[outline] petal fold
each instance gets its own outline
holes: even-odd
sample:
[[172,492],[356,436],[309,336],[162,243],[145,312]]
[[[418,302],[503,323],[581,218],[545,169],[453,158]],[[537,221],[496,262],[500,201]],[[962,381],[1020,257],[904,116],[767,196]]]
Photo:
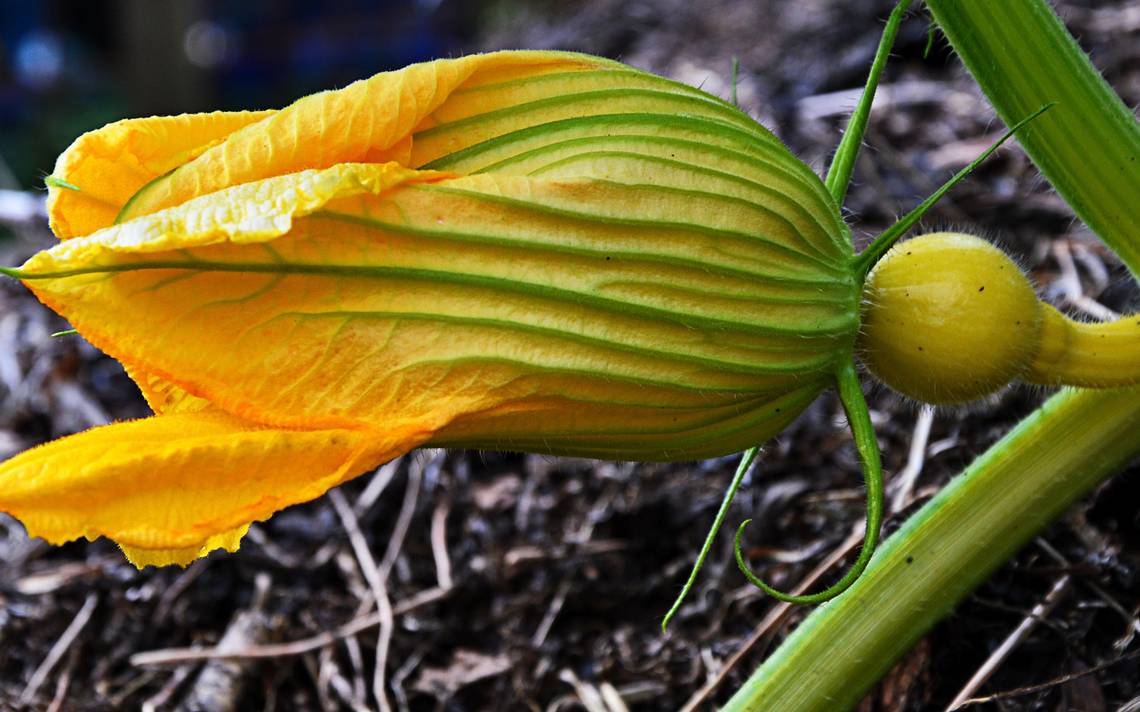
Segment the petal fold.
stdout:
[[[413,130],[436,123],[432,116],[461,85],[522,73],[528,76],[605,67],[622,68],[620,64],[584,55],[556,52],[499,52],[417,64],[361,80],[339,90],[313,94],[232,133],[227,139],[139,191],[123,208],[118,221],[125,221],[234,185],[298,171],[355,162],[383,163],[393,161],[409,166]],[[479,107],[495,108],[483,101]]]
[[[58,158],[49,184],[47,205],[51,229],[61,239],[85,235],[112,224],[127,201],[145,185],[201,154],[238,129],[272,115],[272,111],[241,111],[190,114],[168,117],[153,117],[121,120],[82,135]],[[59,186],[60,181],[74,187]]]

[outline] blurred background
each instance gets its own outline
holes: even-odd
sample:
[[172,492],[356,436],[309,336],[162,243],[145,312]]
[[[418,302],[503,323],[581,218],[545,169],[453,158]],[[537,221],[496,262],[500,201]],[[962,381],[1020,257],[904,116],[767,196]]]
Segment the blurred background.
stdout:
[[7,168],[0,168],[0,188],[37,186],[61,150],[80,133],[117,118],[221,109],[278,107],[305,93],[338,86],[379,71],[450,54],[470,39],[481,16],[490,10],[478,3],[437,0],[347,0],[329,3],[260,0],[227,2],[206,0],[94,0],[90,2],[1,0],[0,5],[0,154]]
[[[498,453],[425,451],[343,486],[376,559],[391,557],[389,592],[398,611],[388,654],[389,693],[399,710],[590,710],[714,709],[745,678],[784,631],[755,629],[772,604],[737,575],[724,536],[668,636],[658,626],[703,539],[736,462],[732,458],[670,465],[596,462]],[[821,172],[860,91],[892,0],[345,0],[316,3],[297,0],[0,0],[0,264],[14,264],[53,241],[41,215],[42,183],[60,152],[82,132],[123,117],[220,109],[279,107],[302,95],[426,59],[501,48],[556,48],[603,54],[729,97],[733,57],[741,61],[737,93],[741,107],[774,131],[806,162]],[[0,709],[366,709],[378,637],[369,591],[327,496],[254,526],[237,555],[215,554],[186,568],[134,570],[107,541],[49,547],[0,514]],[[941,709],[1022,621],[1044,617],[978,694],[1028,688],[985,710],[1140,710],[1140,621],[1140,471],[1134,465],[1075,508],[932,631],[863,702],[861,712]],[[902,25],[844,212],[859,242],[878,232],[989,145],[1003,130],[985,100],[940,37],[928,48],[928,18],[918,9]],[[1089,318],[1138,309],[1136,289],[1122,266],[1072,214],[1014,145],[989,161],[930,214],[927,228],[955,227],[993,238],[1013,253],[1054,305]],[[757,518],[750,553],[760,574],[787,589],[820,563],[864,516],[858,463],[837,402],[826,394],[766,451],[756,479],[737,500],[729,519]],[[0,458],[54,437],[147,411],[123,369],[78,337],[51,338],[66,325],[11,280],[0,279]],[[915,474],[913,493],[888,519],[890,529],[1044,398],[1041,389],[1015,388],[971,409],[924,411],[867,382],[887,472]],[[1140,105],[1140,1],[1059,0],[1053,5],[1128,105]],[[180,658],[190,646],[211,646],[224,639],[246,650],[283,643],[256,663],[233,665]],[[1030,614],[1063,576],[1076,582],[1046,614]],[[174,648],[162,662],[136,656]]]

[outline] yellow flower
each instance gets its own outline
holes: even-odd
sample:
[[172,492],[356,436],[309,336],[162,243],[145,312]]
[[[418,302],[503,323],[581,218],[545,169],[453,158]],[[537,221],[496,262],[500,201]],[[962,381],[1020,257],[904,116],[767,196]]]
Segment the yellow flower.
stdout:
[[780,432],[850,362],[858,318],[858,292],[847,229],[822,182],[767,131],[729,104],[689,87],[602,58],[555,52],[503,52],[415,65],[297,101],[280,111],[202,114],[121,121],[80,137],[58,161],[49,198],[51,225],[62,241],[12,272],[94,344],[123,362],[157,416],[98,428],[30,450],[0,465],[0,507],[50,542],[108,535],[138,564],[185,563],[218,547],[234,550],[249,525],[418,446],[491,448],[636,460],[690,460],[740,451]]

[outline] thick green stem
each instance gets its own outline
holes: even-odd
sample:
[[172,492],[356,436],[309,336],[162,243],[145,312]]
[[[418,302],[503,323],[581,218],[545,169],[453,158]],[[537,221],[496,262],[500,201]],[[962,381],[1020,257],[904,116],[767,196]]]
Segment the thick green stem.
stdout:
[[1088,60],[1045,0],[927,0],[926,5],[1007,126],[1045,104],[1056,103],[1055,107],[1018,134],[1018,141],[1076,214],[1121,257],[1135,275],[1140,277],[1140,200],[1140,129],[1131,110],[1121,101]]
[[1054,397],[956,478],[882,545],[861,578],[843,595],[817,608],[753,675],[727,705],[727,710],[836,711],[852,707],[910,646],[961,599],[1022,546],[1027,539],[1066,509],[1073,501],[1131,459],[1140,448],[1140,389],[1109,391],[1068,391]]
[[[1070,504],[1140,453],[1140,388],[1112,391],[1067,391],[1052,398],[954,480],[883,545],[859,581],[841,597],[818,608],[739,690],[727,707],[733,710],[841,710],[853,706],[911,645],[997,567]],[[1057,106],[1017,136],[1028,154],[1077,214],[1140,276],[1140,161],[1140,127],[1076,45],[1045,0],[926,0],[937,22],[1007,124],[1051,102]]]

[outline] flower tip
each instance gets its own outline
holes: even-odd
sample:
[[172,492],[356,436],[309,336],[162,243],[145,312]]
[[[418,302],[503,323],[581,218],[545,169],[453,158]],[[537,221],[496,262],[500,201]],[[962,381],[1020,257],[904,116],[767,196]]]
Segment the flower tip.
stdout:
[[78,192],[82,192],[80,188],[74,184],[53,175],[48,175],[44,177],[44,185],[49,188],[59,188]]
[[197,559],[204,557],[214,550],[223,549],[231,553],[236,552],[240,546],[241,540],[248,531],[249,523],[227,532],[211,536],[201,545],[180,548],[150,549],[118,543],[120,548],[130,563],[140,570],[148,566],[163,566],[176,565],[184,568]]

